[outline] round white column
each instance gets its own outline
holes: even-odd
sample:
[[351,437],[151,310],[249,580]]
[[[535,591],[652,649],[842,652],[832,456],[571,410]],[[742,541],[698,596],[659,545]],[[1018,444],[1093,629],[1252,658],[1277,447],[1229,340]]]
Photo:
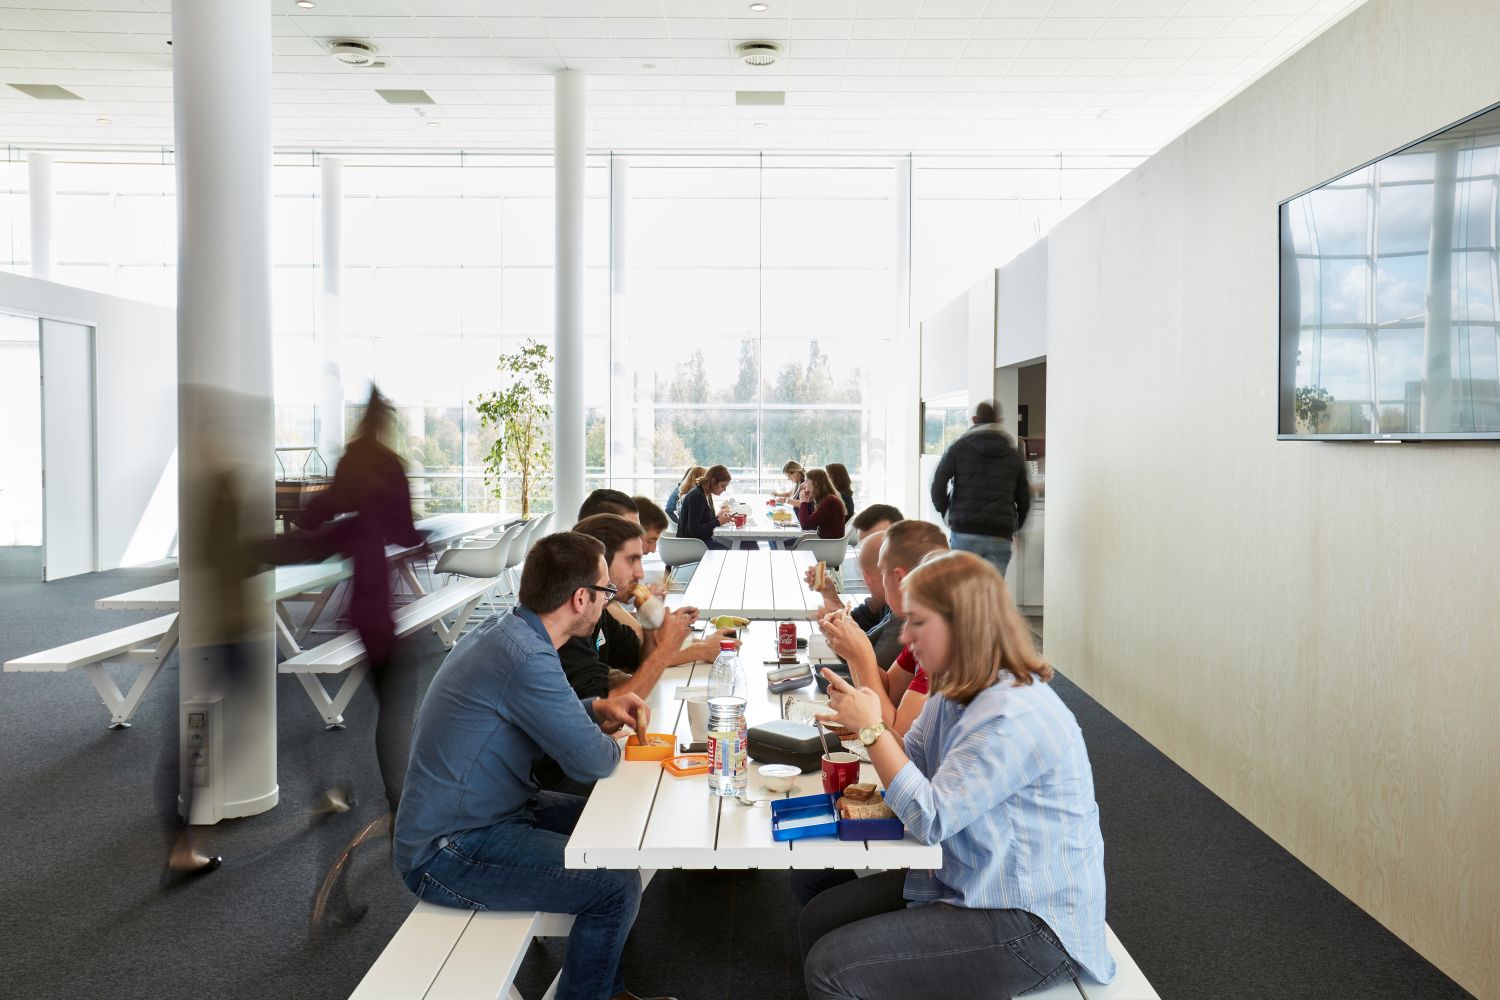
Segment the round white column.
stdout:
[[555,201],[555,275],[556,315],[554,399],[555,441],[554,450],[556,525],[559,529],[572,525],[584,496],[585,427],[584,378],[584,254],[586,77],[574,69],[555,73],[554,143]]
[[320,165],[320,207],[321,223],[320,290],[317,328],[318,356],[320,360],[318,399],[318,448],[331,469],[342,451],[345,436],[343,394],[340,361],[341,335],[342,217],[342,159],[324,156]]
[[30,252],[32,277],[51,281],[54,261],[52,243],[54,192],[52,167],[53,161],[51,156],[43,153],[29,153],[28,158],[30,224],[31,247]]
[[[183,743],[183,792],[191,791],[193,823],[260,813],[276,805],[276,674],[269,578],[266,573],[236,588],[223,569],[238,537],[267,536],[273,529],[274,442],[272,417],[270,216],[271,194],[271,7],[260,0],[175,0],[172,6],[174,103],[178,204],[178,291],[180,594],[180,727]],[[225,59],[225,40],[232,40],[233,59]],[[209,732],[189,726],[189,714]]]

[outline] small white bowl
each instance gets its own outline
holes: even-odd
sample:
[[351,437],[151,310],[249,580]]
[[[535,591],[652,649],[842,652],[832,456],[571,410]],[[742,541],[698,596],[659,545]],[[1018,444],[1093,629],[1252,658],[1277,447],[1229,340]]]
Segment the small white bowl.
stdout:
[[801,772],[797,767],[783,764],[766,764],[759,766],[758,771],[763,783],[768,790],[778,792],[790,791]]

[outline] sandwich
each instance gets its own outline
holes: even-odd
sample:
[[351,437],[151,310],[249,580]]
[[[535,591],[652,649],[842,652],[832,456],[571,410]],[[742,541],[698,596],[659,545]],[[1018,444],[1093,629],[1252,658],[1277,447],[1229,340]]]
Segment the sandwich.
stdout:
[[654,596],[651,590],[642,583],[637,583],[631,589],[630,593],[634,600],[637,608],[640,608]]
[[876,790],[876,785],[872,783],[856,783],[846,787],[843,794],[845,798],[857,802],[867,802],[875,798]]
[[813,587],[814,590],[820,591],[824,588],[826,581],[826,565],[823,561],[819,561],[814,568]]
[[863,820],[896,819],[896,815],[883,799],[877,798],[866,801],[851,800],[846,794],[837,801],[837,811],[840,818],[850,820]]

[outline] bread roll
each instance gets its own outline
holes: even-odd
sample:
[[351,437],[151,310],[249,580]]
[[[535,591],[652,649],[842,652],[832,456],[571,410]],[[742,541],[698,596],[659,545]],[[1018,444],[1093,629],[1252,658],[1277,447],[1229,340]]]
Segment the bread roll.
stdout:
[[844,791],[844,797],[857,802],[869,801],[875,797],[876,787],[874,783],[858,783],[847,786]]
[[866,802],[852,801],[845,795],[838,800],[837,809],[840,818],[851,820],[861,820],[892,819],[897,818],[892,809],[881,799],[876,799]]

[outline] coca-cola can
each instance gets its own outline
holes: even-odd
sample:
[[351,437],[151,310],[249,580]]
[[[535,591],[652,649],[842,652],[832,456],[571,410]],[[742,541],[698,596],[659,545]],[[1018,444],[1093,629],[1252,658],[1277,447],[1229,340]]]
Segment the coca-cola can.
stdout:
[[783,622],[778,625],[778,653],[780,657],[785,658],[795,657],[797,648],[797,629],[795,624],[790,622]]

